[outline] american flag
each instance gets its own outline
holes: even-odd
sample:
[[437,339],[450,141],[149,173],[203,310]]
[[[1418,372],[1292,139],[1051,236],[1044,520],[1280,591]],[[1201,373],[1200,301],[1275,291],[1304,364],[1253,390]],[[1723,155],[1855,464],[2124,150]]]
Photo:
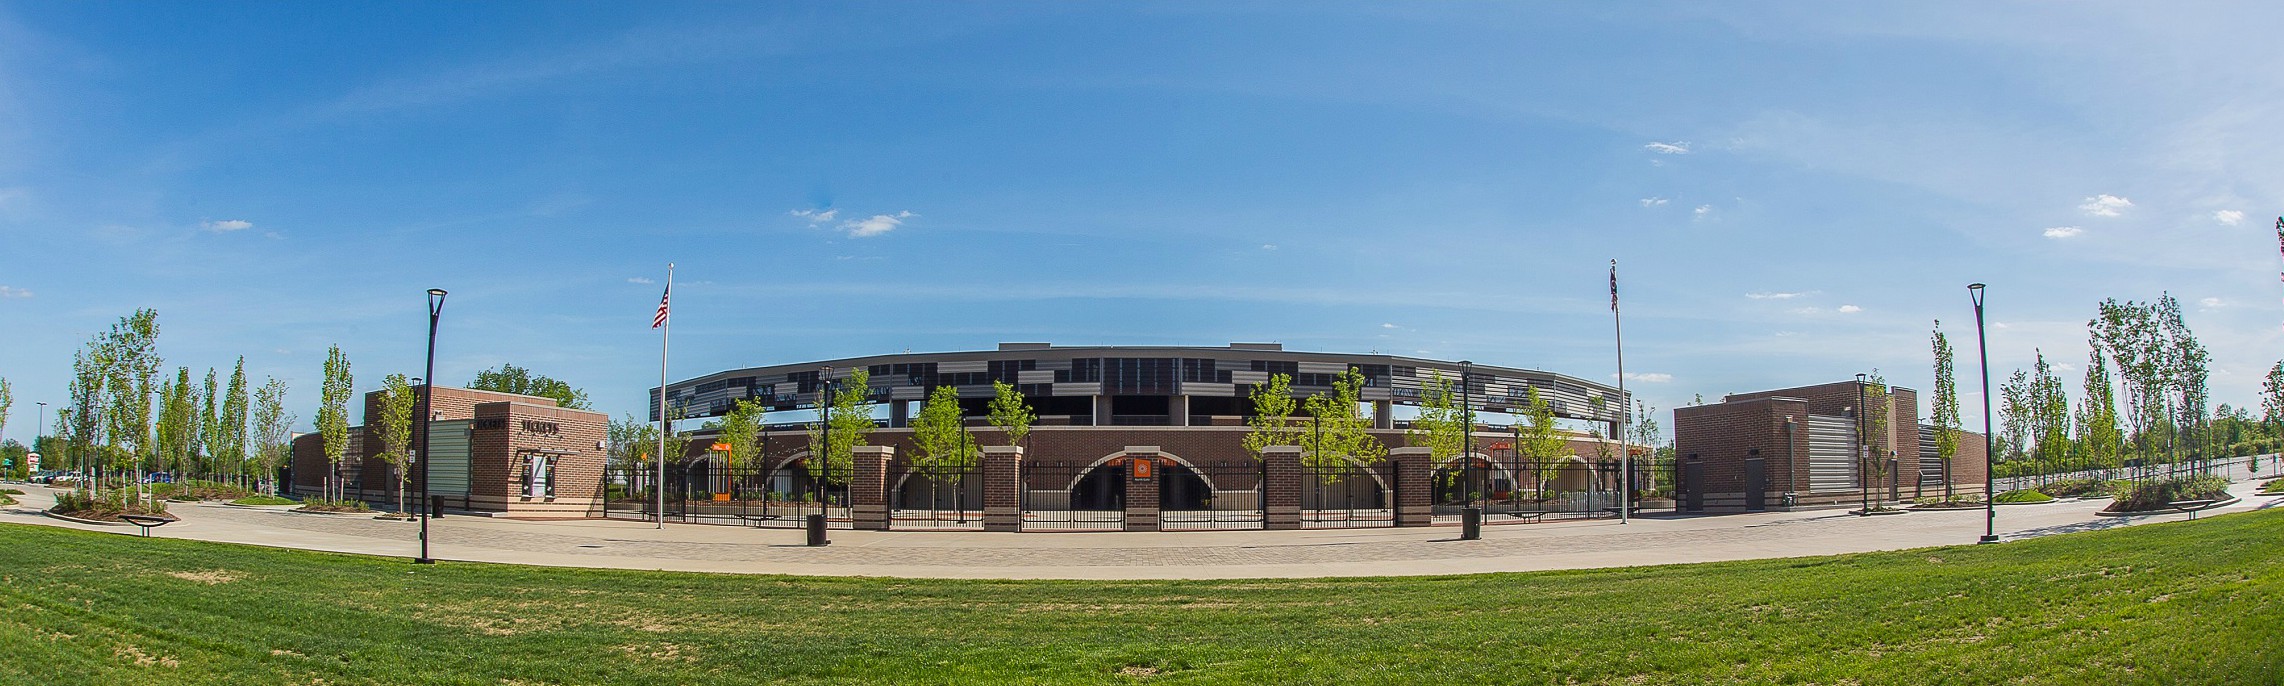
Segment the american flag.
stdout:
[[663,327],[668,321],[670,310],[671,287],[670,286],[665,290],[654,317],[653,327],[654,329]]
[[1611,299],[1610,306],[1614,313],[1618,311],[1619,305],[1618,283],[1617,281],[1615,260],[1612,260],[1610,270],[1610,291]]

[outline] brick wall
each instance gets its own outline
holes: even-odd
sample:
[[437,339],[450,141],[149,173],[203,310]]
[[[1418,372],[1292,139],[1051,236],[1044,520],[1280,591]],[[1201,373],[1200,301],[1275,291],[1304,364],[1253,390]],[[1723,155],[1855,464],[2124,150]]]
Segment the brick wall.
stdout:
[[1131,467],[1126,471],[1124,526],[1126,531],[1160,531],[1160,485],[1165,477],[1165,468],[1169,462],[1159,457],[1159,448],[1155,446],[1122,446],[1121,451],[1129,460],[1150,462],[1153,468],[1148,479],[1136,478],[1137,470]]
[[[473,404],[469,502],[472,509],[526,517],[584,517],[601,515],[604,492],[605,454],[596,446],[606,438],[608,417],[600,413],[557,407],[548,399],[543,405],[509,400]],[[555,485],[554,496],[531,497],[522,487],[531,454],[554,456]],[[439,392],[440,405],[446,394]]]

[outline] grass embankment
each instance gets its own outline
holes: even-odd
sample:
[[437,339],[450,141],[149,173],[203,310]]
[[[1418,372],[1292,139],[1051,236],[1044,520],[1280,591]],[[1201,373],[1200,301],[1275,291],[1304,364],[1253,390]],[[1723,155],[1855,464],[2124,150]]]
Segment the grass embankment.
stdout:
[[253,506],[274,506],[299,504],[299,501],[287,498],[263,494],[257,494],[230,501],[231,504]]
[[2004,492],[1992,499],[1995,504],[2031,504],[2053,502],[2055,498],[2039,491],[2034,489],[2024,489]]
[[1986,546],[1653,568],[1427,578],[1161,582],[1039,582],[806,578],[562,569],[453,563],[421,568],[406,561],[0,525],[0,683],[456,684],[1039,683],[1498,683],[2225,684],[2284,683],[2284,545],[2284,512],[2258,512]]

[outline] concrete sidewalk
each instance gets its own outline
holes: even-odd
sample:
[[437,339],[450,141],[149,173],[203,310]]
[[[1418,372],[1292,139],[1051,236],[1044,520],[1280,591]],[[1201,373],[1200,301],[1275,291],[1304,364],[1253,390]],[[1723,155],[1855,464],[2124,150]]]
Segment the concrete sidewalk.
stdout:
[[[1983,512],[1979,509],[1863,518],[1835,511],[1646,518],[1487,526],[1482,541],[1459,541],[1453,527],[1326,530],[1088,533],[881,532],[834,530],[830,547],[806,548],[799,530],[670,524],[662,531],[650,523],[616,520],[524,521],[458,516],[432,520],[432,553],[439,559],[555,566],[741,573],[942,578],[1085,579],[1197,579],[1425,575],[1629,566],[1837,554],[1973,543],[1983,532]],[[417,551],[417,524],[350,516],[302,514],[208,503],[171,505],[180,521],[155,530],[153,536],[409,558]],[[2186,518],[2183,514],[2100,517],[2094,514],[2107,500],[1999,507],[1998,528],[2007,540]],[[76,524],[42,516],[53,495],[41,486],[22,486],[21,505],[0,509],[0,521],[134,534],[135,528]],[[2198,516],[2268,507],[2284,498],[2251,496],[2257,484],[2245,481],[2231,488],[2243,501]]]

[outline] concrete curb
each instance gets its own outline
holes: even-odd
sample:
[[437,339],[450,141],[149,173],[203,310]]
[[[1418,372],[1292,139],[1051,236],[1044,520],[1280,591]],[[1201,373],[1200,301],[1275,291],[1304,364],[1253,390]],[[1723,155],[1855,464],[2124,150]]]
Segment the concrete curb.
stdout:
[[2122,512],[2114,512],[2106,509],[2097,511],[2093,514],[2099,516],[2114,517],[2148,515],[2176,514],[2187,512],[2202,512],[2232,505],[2241,502],[2242,498],[2232,497],[2226,500],[2218,501],[2205,507],[2186,510],[2171,509]]
[[89,520],[58,514],[51,511],[41,510],[42,514],[47,517],[59,520],[81,524],[104,526],[133,526],[126,522],[111,522],[96,520]]

